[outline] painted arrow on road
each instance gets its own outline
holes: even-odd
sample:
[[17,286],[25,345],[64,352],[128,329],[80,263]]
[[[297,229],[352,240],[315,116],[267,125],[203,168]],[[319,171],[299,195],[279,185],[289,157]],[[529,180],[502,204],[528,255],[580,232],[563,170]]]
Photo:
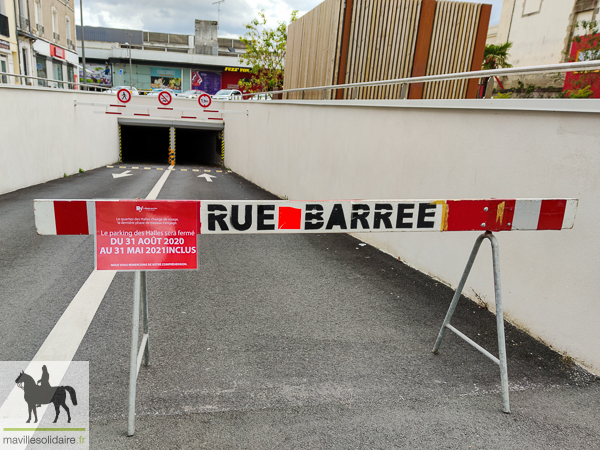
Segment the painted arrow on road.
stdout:
[[132,176],[133,174],[129,173],[132,171],[128,170],[127,170],[122,173],[118,174],[112,173],[113,178],[119,178],[128,176]]
[[205,174],[200,175],[197,177],[203,177],[208,182],[212,182],[212,179],[210,178],[216,178],[216,176],[210,175],[205,173]]

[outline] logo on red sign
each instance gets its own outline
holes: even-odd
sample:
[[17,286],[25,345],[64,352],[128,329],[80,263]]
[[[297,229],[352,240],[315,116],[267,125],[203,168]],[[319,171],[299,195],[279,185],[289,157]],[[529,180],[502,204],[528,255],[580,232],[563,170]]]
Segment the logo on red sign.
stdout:
[[146,201],[125,200],[121,201],[96,201],[96,270],[142,271],[153,270],[197,269],[197,247],[198,207],[196,202],[186,201]]

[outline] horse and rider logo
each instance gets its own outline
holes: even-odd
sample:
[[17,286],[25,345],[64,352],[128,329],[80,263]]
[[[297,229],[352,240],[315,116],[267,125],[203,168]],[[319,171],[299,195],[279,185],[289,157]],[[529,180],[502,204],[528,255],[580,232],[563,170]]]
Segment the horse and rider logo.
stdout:
[[35,418],[34,423],[38,423],[37,412],[37,407],[41,407],[41,405],[52,403],[55,409],[56,415],[53,423],[57,422],[60,412],[60,405],[66,411],[68,419],[68,423],[71,423],[71,418],[70,411],[66,403],[66,392],[70,394],[72,404],[77,406],[77,399],[75,390],[70,386],[50,386],[48,370],[46,364],[42,368],[42,375],[39,381],[36,383],[33,377],[21,371],[15,382],[24,392],[24,399],[28,406],[29,417],[26,423],[30,423],[31,419],[31,413],[33,412]]

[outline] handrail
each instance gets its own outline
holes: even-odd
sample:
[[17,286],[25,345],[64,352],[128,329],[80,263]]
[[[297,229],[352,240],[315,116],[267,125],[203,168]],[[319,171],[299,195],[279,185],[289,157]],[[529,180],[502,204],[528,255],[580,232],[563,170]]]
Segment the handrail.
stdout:
[[[96,89],[101,89],[106,90],[111,88],[109,87],[96,85],[84,83],[67,81],[63,80],[58,80],[47,78],[37,77],[25,75],[8,73],[8,72],[0,72],[0,77],[5,76],[10,76],[29,79],[37,80],[41,80],[47,83],[56,83],[88,87],[92,87]],[[0,85],[3,84],[5,83],[0,83]],[[39,85],[35,87],[40,87]]]
[[[417,77],[375,81],[311,87],[298,88],[275,91],[268,91],[278,95],[286,93],[312,91],[321,90],[325,91],[333,89],[344,89],[362,87],[367,87],[388,85],[407,84],[464,79],[526,74],[553,73],[559,73],[576,71],[595,70],[600,70],[600,60],[579,62],[511,68],[452,73],[453,74],[430,75]],[[250,94],[243,94],[244,97],[257,94],[254,93]]]

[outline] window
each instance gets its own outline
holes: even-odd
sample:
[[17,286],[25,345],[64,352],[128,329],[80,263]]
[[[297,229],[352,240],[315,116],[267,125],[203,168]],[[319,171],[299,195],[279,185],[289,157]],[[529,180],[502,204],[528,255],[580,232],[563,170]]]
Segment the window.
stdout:
[[28,13],[27,3],[26,0],[19,0],[19,12],[20,16],[25,17],[23,18],[28,18],[29,14]]
[[6,13],[5,0],[0,0],[0,14],[5,15],[6,17]]
[[[52,62],[53,68],[53,78],[56,80],[63,80],[63,72],[62,63]],[[62,83],[57,83],[56,87],[62,88],[63,87]]]
[[58,19],[57,10],[56,10],[53,5],[52,10],[52,29],[54,34],[58,34]]
[[527,15],[537,13],[539,13],[541,9],[541,5],[543,0],[525,0],[524,3],[523,15]]
[[[37,77],[42,78],[47,78],[47,73],[46,60],[43,58],[37,57],[36,59]],[[38,85],[41,86],[46,86],[45,81],[41,80],[38,80]]]
[[[0,55],[0,72],[8,72],[8,61],[5,55]],[[5,74],[0,77],[0,83],[6,83],[8,82],[8,78]]]
[[28,72],[27,64],[28,58],[28,54],[27,49],[23,48],[22,51],[23,55],[22,60],[23,71],[23,75],[29,75]]
[[36,24],[43,25],[42,18],[41,0],[35,0],[34,8],[35,20]]

